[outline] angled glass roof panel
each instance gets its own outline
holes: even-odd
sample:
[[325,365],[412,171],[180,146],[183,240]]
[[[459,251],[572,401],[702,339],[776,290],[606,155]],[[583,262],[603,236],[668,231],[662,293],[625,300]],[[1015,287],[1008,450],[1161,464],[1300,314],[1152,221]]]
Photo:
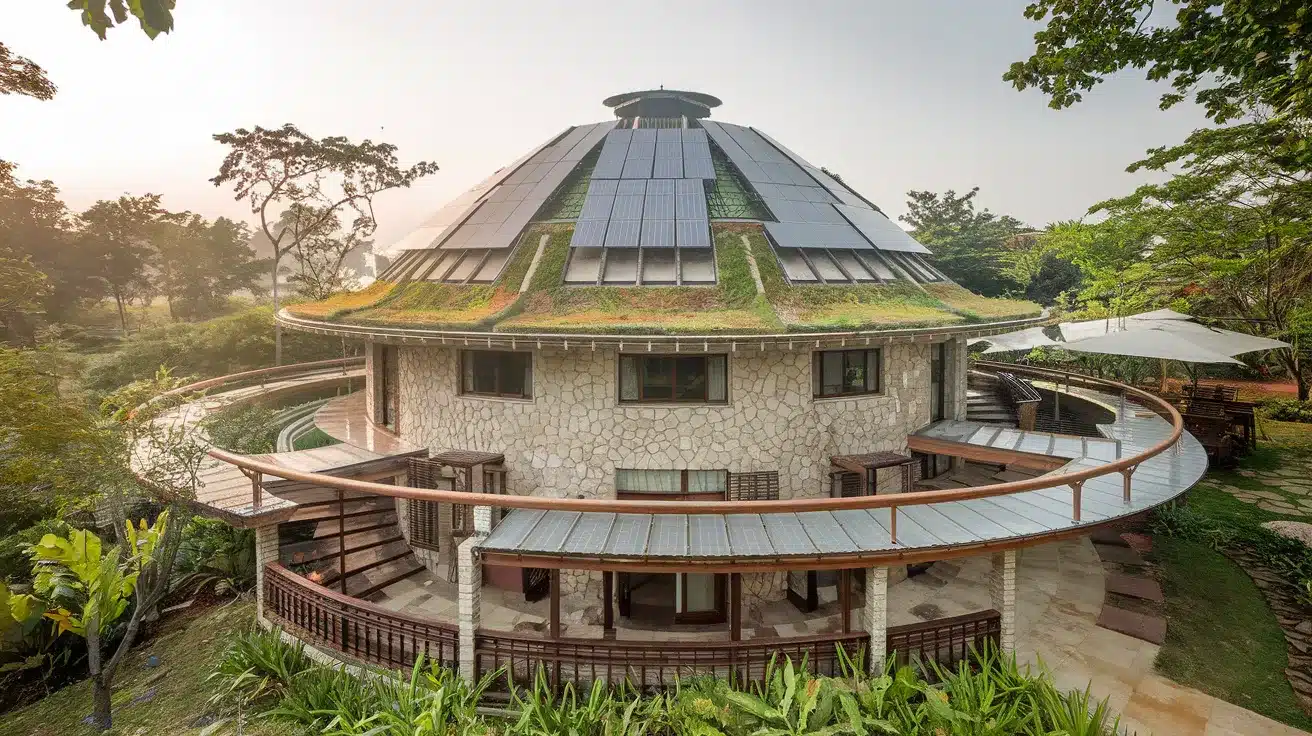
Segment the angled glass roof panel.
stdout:
[[757,514],[727,514],[725,519],[731,546],[735,553],[745,556],[758,556],[762,557],[771,555],[775,552],[765,528],[761,515]]
[[868,251],[854,252],[854,255],[875,275],[882,280],[889,281],[898,280],[898,276],[883,260],[879,255],[877,251]]
[[683,178],[684,174],[684,168],[682,159],[678,158],[656,158],[654,162],[652,176],[656,179],[674,179]]
[[683,515],[663,514],[654,515],[651,533],[648,542],[648,554],[653,555],[679,557],[687,556],[688,550],[688,517]]
[[571,247],[583,247],[594,246],[599,247],[605,244],[605,237],[608,223],[607,219],[591,219],[587,220],[580,220],[576,223],[571,240]]
[[680,249],[678,255],[682,283],[690,285],[701,284],[713,284],[716,280],[713,249],[708,248],[693,248],[689,249]]
[[445,281],[450,282],[463,282],[470,277],[481,264],[482,258],[486,251],[482,250],[466,250],[462,259],[456,266],[454,270],[446,276]]
[[671,219],[642,220],[642,227],[640,245],[644,247],[671,248],[675,247],[675,221]]
[[827,282],[848,282],[848,278],[829,257],[826,251],[813,249],[807,254],[817,274]]
[[606,251],[603,278],[603,284],[631,284],[637,282],[638,264],[639,255],[637,248],[616,248],[608,247]]
[[576,283],[595,284],[598,280],[600,273],[601,256],[603,249],[599,247],[582,247],[578,248],[571,248],[569,262],[564,279],[566,283]]
[[505,264],[509,259],[512,250],[503,248],[490,251],[488,256],[483,265],[473,277],[471,281],[479,283],[487,283],[493,281],[500,272]]
[[840,225],[820,223],[765,222],[764,226],[775,241],[782,247],[813,248],[867,249],[872,247],[857,231],[847,224]]
[[910,236],[907,232],[880,213],[870,209],[842,204],[838,204],[834,206],[849,220],[880,250],[930,254],[930,250]]
[[658,249],[645,249],[642,256],[642,283],[647,284],[674,284],[676,280],[676,269],[675,252],[672,248]]
[[815,555],[818,551],[795,514],[777,513],[763,515],[764,524],[772,546],[779,555]]
[[846,250],[831,250],[830,255],[852,276],[855,281],[862,282],[876,281],[876,278],[856,255],[854,251]]
[[629,514],[617,514],[607,542],[607,554],[631,557],[640,556],[645,553],[652,524],[653,517],[649,515]]
[[605,551],[611,530],[615,522],[616,515],[611,513],[586,513],[581,515],[563,545],[562,552],[567,554],[590,555],[598,555]]
[[942,280],[940,276],[922,256],[914,253],[901,253],[900,256],[904,263],[915,268],[922,277],[928,282],[932,282]]
[[688,555],[694,557],[723,557],[729,554],[729,541],[724,516],[716,514],[697,514],[688,516]]
[[802,257],[799,251],[795,248],[775,247],[776,253],[785,273],[790,280],[796,282],[816,282],[817,278],[814,272]]

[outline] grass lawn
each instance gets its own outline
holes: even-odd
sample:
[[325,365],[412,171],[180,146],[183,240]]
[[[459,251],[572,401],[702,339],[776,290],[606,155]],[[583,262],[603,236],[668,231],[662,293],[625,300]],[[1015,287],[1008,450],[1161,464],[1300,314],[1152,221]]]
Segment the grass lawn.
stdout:
[[1312,729],[1312,720],[1301,711],[1283,671],[1287,663],[1286,646],[1280,627],[1262,595],[1243,570],[1221,554],[1201,544],[1160,535],[1154,538],[1154,555],[1161,565],[1169,620],[1167,640],[1154,662],[1157,670],[1173,680],[1274,719],[1303,729]]
[[[165,622],[163,633],[132,651],[116,677],[113,714],[115,727],[111,733],[138,736],[179,736],[200,734],[203,725],[197,721],[207,713],[210,692],[205,679],[217,665],[229,633],[253,624],[254,604],[242,603],[211,609],[198,614],[180,614]],[[90,682],[83,682],[64,689],[24,709],[0,716],[0,734],[7,736],[91,736],[96,731],[81,721],[92,711]],[[259,723],[245,726],[244,733],[253,736],[289,736],[295,732],[284,726]],[[215,735],[235,733],[235,724],[229,722],[210,732]],[[152,654],[159,658],[160,665],[152,670],[145,667],[146,658]]]

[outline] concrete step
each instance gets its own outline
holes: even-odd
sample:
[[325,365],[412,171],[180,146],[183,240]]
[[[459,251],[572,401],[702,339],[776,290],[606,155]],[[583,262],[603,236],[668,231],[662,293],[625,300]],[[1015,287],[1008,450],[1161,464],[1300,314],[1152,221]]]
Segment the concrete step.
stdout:
[[1108,575],[1105,581],[1106,592],[1154,602],[1164,602],[1163,592],[1160,586],[1155,580],[1117,573],[1113,573]]
[[1168,622],[1163,618],[1118,608],[1113,606],[1104,605],[1097,620],[1097,625],[1136,638],[1156,644],[1164,644]]

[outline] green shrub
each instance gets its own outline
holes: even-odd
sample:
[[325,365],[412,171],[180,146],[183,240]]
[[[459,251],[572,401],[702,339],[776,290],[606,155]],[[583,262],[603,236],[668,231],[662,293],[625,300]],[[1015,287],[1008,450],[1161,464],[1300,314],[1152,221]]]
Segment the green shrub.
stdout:
[[260,630],[242,633],[233,638],[220,661],[218,668],[206,679],[215,689],[211,702],[220,706],[238,705],[244,707],[263,702],[274,703],[285,694],[294,677],[310,669],[313,663],[305,653],[303,643],[289,644],[283,641],[280,628],[269,631]]
[[[141,332],[122,342],[119,349],[93,363],[86,372],[86,385],[96,391],[107,392],[147,375],[152,375],[162,366],[169,366],[175,375],[194,375],[204,379],[273,365],[274,351],[273,310],[264,306],[202,322],[174,324]],[[283,338],[283,362],[287,364],[343,357],[343,342],[339,339],[284,329]],[[347,352],[358,355],[358,345],[346,343]]]
[[253,588],[256,580],[255,536],[253,530],[232,528],[224,522],[196,517],[191,520],[184,529],[175,564],[172,586],[175,590],[195,590],[212,589],[217,596],[244,592]]
[[58,519],[43,519],[30,526],[0,538],[0,581],[10,586],[29,584],[32,579],[32,562],[27,552],[27,546],[38,543],[42,537],[48,533],[63,537],[67,536],[70,529],[66,523]]
[[1269,399],[1259,403],[1260,410],[1265,417],[1278,421],[1312,423],[1312,401],[1299,401],[1295,399]]
[[275,452],[280,427],[274,410],[258,404],[241,404],[216,412],[203,420],[202,425],[212,443],[219,448],[232,452],[249,455]]

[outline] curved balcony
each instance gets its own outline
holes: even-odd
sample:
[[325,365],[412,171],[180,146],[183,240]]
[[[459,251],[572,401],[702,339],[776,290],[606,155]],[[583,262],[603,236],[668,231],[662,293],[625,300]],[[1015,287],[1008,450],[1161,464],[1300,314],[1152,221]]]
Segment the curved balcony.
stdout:
[[[334,458],[288,457],[294,452],[252,457],[211,449],[215,462],[249,480],[240,505],[203,484],[195,504],[261,532],[261,615],[325,650],[373,664],[407,667],[420,654],[460,667],[470,677],[502,666],[519,678],[542,667],[560,681],[586,682],[597,677],[624,678],[655,688],[674,677],[700,671],[753,676],[774,651],[807,657],[820,670],[836,666],[836,648],[865,643],[875,661],[912,652],[950,661],[984,638],[1014,647],[1015,550],[1084,535],[1092,529],[1142,513],[1185,492],[1206,472],[1206,455],[1170,405],[1143,391],[1104,380],[1008,365],[1006,371],[1047,383],[1063,395],[1098,404],[1116,416],[1095,438],[1026,431],[952,420],[934,423],[908,438],[909,449],[985,462],[1011,464],[1043,472],[1032,478],[965,488],[843,498],[800,498],[772,501],[646,501],[568,498],[414,488],[380,481],[404,474],[406,456],[423,453],[367,421],[359,394],[331,400],[318,415],[319,426],[342,441]],[[552,570],[601,570],[607,584],[606,631],[610,631],[610,583],[617,572],[729,573],[736,591],[743,573],[839,570],[839,631],[805,636],[762,636],[741,640],[735,591],[730,636],[672,644],[668,636],[646,636],[646,641],[562,636],[558,583],[553,585],[543,633],[481,628],[478,603],[484,566]],[[459,546],[460,584],[445,614],[422,617],[363,599],[386,594],[382,584],[347,586],[347,502],[364,499],[431,501],[474,507],[475,534]],[[991,553],[999,586],[993,609],[904,627],[888,627],[880,591],[886,591],[889,566]],[[300,515],[324,519],[319,536],[338,535],[342,564],[340,591],[311,581],[275,561],[278,549],[277,523]],[[265,381],[263,392],[336,379],[320,366],[240,379]],[[850,581],[864,570],[864,601],[859,601]],[[853,631],[850,613],[861,609],[864,631]],[[501,507],[505,516],[490,528],[490,507]],[[211,410],[220,401],[219,394],[201,400]],[[232,393],[259,395],[247,383]],[[1002,367],[981,362],[976,368],[995,371]]]

